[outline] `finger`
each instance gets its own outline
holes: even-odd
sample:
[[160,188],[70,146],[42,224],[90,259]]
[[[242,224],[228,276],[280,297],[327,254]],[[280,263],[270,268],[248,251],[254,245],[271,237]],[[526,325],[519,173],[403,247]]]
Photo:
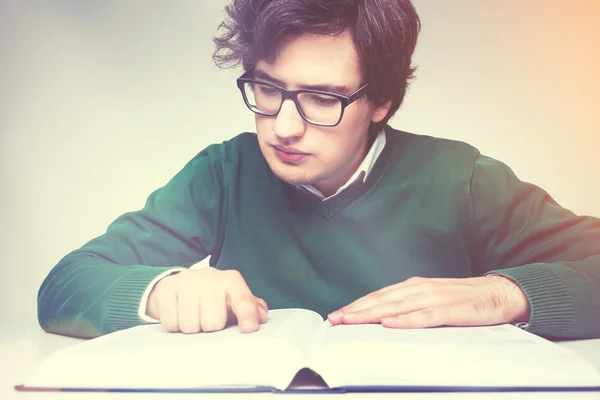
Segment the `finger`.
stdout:
[[[242,276],[238,273],[233,277],[237,278],[232,281],[227,294],[229,308],[235,316],[239,328],[242,333],[253,332],[259,330],[260,319],[259,310],[262,306],[257,297],[254,296]],[[264,307],[266,304],[263,299]]]
[[374,307],[349,314],[344,314],[343,318],[343,322],[347,324],[374,323],[379,323],[382,318],[393,316],[406,314],[425,309],[441,307],[450,307],[453,299],[445,293],[437,294],[431,294],[424,292],[419,292],[408,295],[400,301],[392,301],[373,306]]
[[237,320],[238,325],[241,332],[245,333],[257,331],[259,327],[259,313],[258,309],[260,308],[256,303],[252,295],[234,295],[231,299],[231,309]]
[[338,325],[342,323],[342,313],[341,309],[339,310],[338,310],[329,314],[327,318],[329,322],[333,325]]
[[158,318],[165,329],[170,332],[179,332],[177,297],[175,292],[168,292],[162,294],[159,298],[157,302],[158,314]]
[[406,314],[383,318],[381,321],[382,326],[389,328],[400,328],[411,329],[436,327],[446,325],[447,320],[448,308],[442,307],[436,307],[417,311]]
[[245,281],[241,280],[227,292],[229,302],[229,307],[235,316],[241,332],[247,333],[257,331],[259,327],[259,306],[255,296],[252,294]]
[[376,291],[368,294],[341,308],[329,314],[327,318],[329,322],[333,325],[343,324],[343,316],[347,314],[351,314],[362,310],[366,308],[370,308],[380,303],[379,299],[380,291]]
[[[360,309],[366,304],[372,303],[380,297],[383,289],[381,289],[370,293],[362,297],[343,307],[338,311],[343,312],[354,312]],[[388,288],[392,288],[397,285],[393,285],[384,289]]]
[[268,306],[264,299],[256,297],[257,298],[255,298],[258,304],[266,311],[268,311]]
[[226,296],[225,292],[216,290],[212,291],[208,290],[200,299],[200,305],[199,310],[201,330],[205,332],[212,332],[221,330],[227,325],[227,313]]
[[390,289],[385,291],[379,291],[371,293],[348,306],[341,309],[341,314],[346,315],[356,313],[384,304],[389,303],[406,301],[410,296],[414,296],[420,293],[424,293],[432,295],[441,288],[435,283],[429,280],[425,280],[409,285],[396,284],[394,289]]
[[390,302],[377,305],[373,307],[355,313],[343,314],[341,320],[342,324],[355,324],[376,323],[380,323],[382,318],[397,315],[401,305],[401,303],[395,302]]
[[258,306],[259,316],[259,323],[263,324],[267,322],[268,318],[268,307],[265,301],[261,298],[256,298],[259,308]]
[[262,324],[266,323],[268,320],[268,311],[267,311],[261,306],[259,306],[258,309],[259,319],[259,323]]
[[177,311],[180,332],[188,334],[197,333],[201,331],[200,318],[200,309],[199,311],[200,302],[199,295],[189,290],[181,290],[177,297]]
[[[380,302],[382,297],[389,295],[390,292],[401,294],[398,290],[419,284],[425,281],[421,277],[420,280],[412,280],[413,278],[396,284],[391,285],[370,293],[358,299],[341,309],[342,313],[349,312],[356,312],[363,309],[369,308]],[[395,298],[395,302],[399,299]]]

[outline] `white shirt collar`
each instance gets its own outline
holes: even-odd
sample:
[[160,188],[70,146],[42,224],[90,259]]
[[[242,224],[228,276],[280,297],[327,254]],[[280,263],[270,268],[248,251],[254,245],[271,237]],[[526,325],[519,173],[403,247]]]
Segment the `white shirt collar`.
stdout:
[[334,194],[326,198],[318,189],[311,185],[297,185],[295,186],[303,188],[323,200],[329,199],[337,195],[354,183],[362,177],[362,182],[365,182],[373,168],[386,143],[386,136],[384,131],[382,130],[377,136],[373,142],[369,151],[355,172],[344,185],[339,188]]

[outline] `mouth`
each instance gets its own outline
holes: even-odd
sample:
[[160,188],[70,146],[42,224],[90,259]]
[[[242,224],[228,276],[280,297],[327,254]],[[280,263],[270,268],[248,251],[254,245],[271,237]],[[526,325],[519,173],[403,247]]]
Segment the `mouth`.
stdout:
[[273,147],[278,158],[282,161],[286,163],[296,163],[309,156],[311,154],[302,152],[296,149],[279,146],[271,146]]

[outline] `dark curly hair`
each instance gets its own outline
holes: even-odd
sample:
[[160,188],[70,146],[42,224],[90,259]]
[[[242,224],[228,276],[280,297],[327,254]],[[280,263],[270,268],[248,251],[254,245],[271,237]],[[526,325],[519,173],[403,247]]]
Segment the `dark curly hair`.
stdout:
[[415,49],[421,24],[411,0],[234,0],[226,8],[227,18],[221,23],[214,39],[216,46],[213,59],[218,67],[227,68],[242,64],[245,71],[252,70],[258,61],[274,62],[278,45],[285,36],[298,34],[336,35],[347,29],[351,32],[364,74],[363,81],[370,84],[369,99],[377,106],[391,100],[391,107],[386,117],[380,123],[371,125],[369,131],[373,133],[379,131],[395,113],[402,103],[408,86],[414,75],[415,68],[412,64],[412,56]]

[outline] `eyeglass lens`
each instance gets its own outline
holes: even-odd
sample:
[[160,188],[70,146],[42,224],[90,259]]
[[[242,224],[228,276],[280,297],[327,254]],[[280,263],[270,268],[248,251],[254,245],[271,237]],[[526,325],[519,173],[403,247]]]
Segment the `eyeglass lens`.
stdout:
[[[341,102],[338,98],[328,95],[306,92],[298,93],[298,100],[302,112],[308,121],[320,124],[336,124],[340,118],[342,111],[342,106]],[[282,102],[282,94],[280,90],[274,87],[257,83],[252,83],[246,82],[244,85],[244,91],[248,102],[253,111],[265,114],[272,115],[276,114],[279,110]]]

